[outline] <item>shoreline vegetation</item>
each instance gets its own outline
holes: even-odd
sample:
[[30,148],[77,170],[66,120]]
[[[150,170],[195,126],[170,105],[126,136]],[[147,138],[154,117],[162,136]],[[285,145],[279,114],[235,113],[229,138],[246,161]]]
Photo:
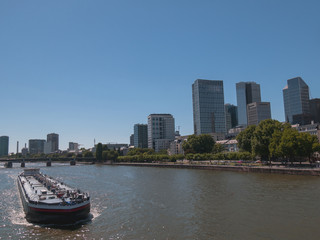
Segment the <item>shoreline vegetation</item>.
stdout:
[[98,143],[95,147],[95,152],[88,149],[81,149],[81,153],[59,153],[45,154],[41,153],[24,156],[20,154],[12,155],[6,160],[21,161],[76,161],[84,163],[110,164],[132,166],[145,166],[185,168],[240,171],[249,172],[282,173],[304,175],[320,175],[320,145],[317,136],[306,133],[300,133],[288,123],[281,123],[276,120],[268,119],[260,122],[258,126],[249,126],[236,137],[238,144],[238,151],[230,152],[221,144],[215,142],[212,136],[208,134],[192,135],[187,138],[182,144],[183,154],[175,154],[169,155],[166,149],[156,153],[153,149],[145,148],[130,148],[126,155],[122,149],[109,149],[106,144]]

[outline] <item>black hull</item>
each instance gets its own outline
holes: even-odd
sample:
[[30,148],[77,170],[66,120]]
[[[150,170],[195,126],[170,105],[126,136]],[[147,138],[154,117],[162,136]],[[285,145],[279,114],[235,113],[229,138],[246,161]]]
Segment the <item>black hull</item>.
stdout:
[[28,222],[46,224],[73,224],[82,220],[85,220],[89,218],[90,208],[90,204],[84,208],[75,212],[45,212],[36,210],[32,207],[28,207],[28,211],[24,211],[26,212],[26,218]]
[[71,209],[45,209],[40,207],[42,206],[38,205],[31,205],[27,200],[24,194],[20,181],[18,179],[18,187],[21,199],[22,204],[25,212],[27,221],[32,223],[45,224],[73,224],[83,220],[89,219],[90,207],[90,202],[83,206],[77,208]]

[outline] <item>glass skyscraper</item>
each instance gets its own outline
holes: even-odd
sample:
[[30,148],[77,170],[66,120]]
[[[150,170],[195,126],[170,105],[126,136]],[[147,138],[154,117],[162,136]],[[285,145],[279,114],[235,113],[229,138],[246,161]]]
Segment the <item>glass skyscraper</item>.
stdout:
[[55,152],[59,150],[59,135],[55,133],[49,133],[51,134],[47,134],[47,143],[49,143],[50,147],[50,152]]
[[237,103],[238,107],[238,124],[244,126],[248,125],[247,116],[247,105],[254,102],[261,102],[260,84],[258,84],[254,82],[240,82],[236,84]]
[[8,156],[9,146],[9,137],[7,136],[1,136],[0,139],[0,157],[4,156]]
[[41,139],[30,139],[29,142],[29,153],[32,154],[44,153],[44,145],[46,141]]
[[225,104],[226,123],[226,129],[227,131],[232,128],[236,127],[238,125],[237,106],[235,106],[231,104]]
[[135,124],[134,127],[134,147],[137,148],[148,148],[148,125],[146,124]]
[[195,135],[213,133],[226,133],[226,121],[224,101],[224,96],[223,81],[219,80],[209,80],[197,79],[192,86],[193,108],[194,130]]
[[285,113],[285,121],[291,123],[291,124],[295,124],[294,120],[294,116],[299,116],[297,115],[304,116],[302,115],[308,116],[310,115],[309,102],[309,88],[307,84],[305,83],[301,77],[298,77],[287,80],[287,85],[283,90],[284,107]]

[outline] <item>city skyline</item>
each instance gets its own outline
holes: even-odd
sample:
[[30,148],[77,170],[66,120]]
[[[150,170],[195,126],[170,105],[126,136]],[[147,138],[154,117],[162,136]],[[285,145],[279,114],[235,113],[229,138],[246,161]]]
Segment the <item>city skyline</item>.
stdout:
[[253,81],[261,85],[261,99],[271,104],[272,118],[284,122],[284,112],[282,90],[288,79],[300,76],[309,86],[310,98],[319,98],[320,79],[320,34],[318,28],[320,3],[316,1],[303,2],[299,1],[238,2],[188,1],[135,2],[77,1],[70,1],[62,3],[37,1],[15,3],[11,1],[0,2],[2,38],[0,40],[0,79],[3,91],[0,97],[1,105],[0,136],[9,136],[9,152],[16,152],[16,142],[19,141],[21,147],[31,139],[44,139],[49,132],[59,133],[59,144],[61,149],[68,149],[68,142],[76,142],[87,148],[92,147],[94,142],[111,142],[128,143],[134,123],[147,123],[147,116],[152,113],[160,112],[169,113],[173,115],[182,135],[193,134],[192,100],[191,85],[197,79],[222,79],[224,86],[224,103],[236,104],[236,83]]

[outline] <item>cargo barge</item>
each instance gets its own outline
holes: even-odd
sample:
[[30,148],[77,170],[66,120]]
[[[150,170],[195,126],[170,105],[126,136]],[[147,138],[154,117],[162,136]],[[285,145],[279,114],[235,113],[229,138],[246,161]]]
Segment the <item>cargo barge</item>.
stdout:
[[42,174],[38,168],[33,169],[26,169],[19,175],[17,180],[22,204],[25,212],[27,221],[34,223],[53,224],[73,224],[81,220],[85,220],[89,217],[90,209],[90,197],[88,193],[80,191],[81,190],[69,186],[46,175]]

